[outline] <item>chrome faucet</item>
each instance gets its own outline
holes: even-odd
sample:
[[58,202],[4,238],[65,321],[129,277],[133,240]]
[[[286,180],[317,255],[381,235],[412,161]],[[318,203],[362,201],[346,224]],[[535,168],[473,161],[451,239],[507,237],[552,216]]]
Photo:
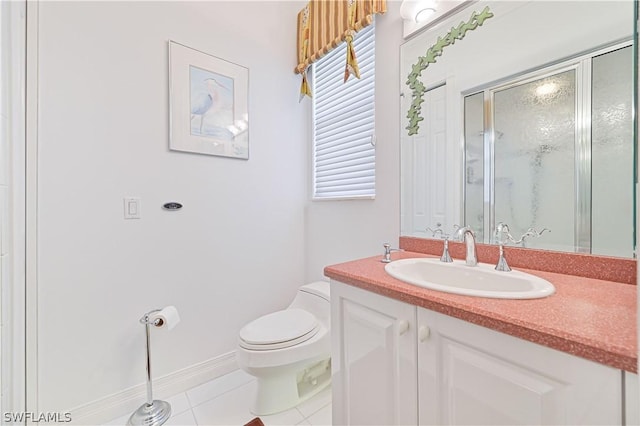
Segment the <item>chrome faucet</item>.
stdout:
[[475,235],[473,231],[470,227],[465,226],[458,229],[455,234],[456,240],[460,241],[464,240],[466,247],[466,266],[477,266],[476,246]]

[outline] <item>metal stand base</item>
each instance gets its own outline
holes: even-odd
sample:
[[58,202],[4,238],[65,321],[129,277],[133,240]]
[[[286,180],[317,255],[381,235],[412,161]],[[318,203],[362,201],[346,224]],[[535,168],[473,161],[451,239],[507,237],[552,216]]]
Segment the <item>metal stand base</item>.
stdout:
[[150,426],[159,426],[165,423],[171,417],[171,407],[169,403],[159,400],[153,400],[152,404],[145,403],[134,412],[129,419],[127,424],[131,426],[139,425]]

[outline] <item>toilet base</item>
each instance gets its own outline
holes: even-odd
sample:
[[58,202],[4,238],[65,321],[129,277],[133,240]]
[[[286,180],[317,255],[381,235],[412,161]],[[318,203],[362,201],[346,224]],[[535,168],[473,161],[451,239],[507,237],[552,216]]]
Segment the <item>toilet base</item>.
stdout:
[[326,359],[304,368],[300,371],[287,374],[257,377],[257,388],[255,400],[251,410],[254,415],[269,415],[281,412],[292,408],[315,395],[327,387],[330,383],[331,376],[330,359]]

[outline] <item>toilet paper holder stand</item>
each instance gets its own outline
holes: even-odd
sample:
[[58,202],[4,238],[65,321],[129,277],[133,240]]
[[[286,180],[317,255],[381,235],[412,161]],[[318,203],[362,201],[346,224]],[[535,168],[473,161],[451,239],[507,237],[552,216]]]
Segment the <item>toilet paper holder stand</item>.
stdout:
[[141,324],[145,325],[146,337],[146,378],[147,402],[138,408],[130,417],[127,423],[129,425],[159,426],[165,423],[171,417],[171,407],[169,403],[165,401],[153,399],[152,388],[152,380],[150,358],[150,326],[161,327],[165,324],[162,318],[153,318],[152,315],[161,311],[161,309],[154,309],[144,314],[139,320]]

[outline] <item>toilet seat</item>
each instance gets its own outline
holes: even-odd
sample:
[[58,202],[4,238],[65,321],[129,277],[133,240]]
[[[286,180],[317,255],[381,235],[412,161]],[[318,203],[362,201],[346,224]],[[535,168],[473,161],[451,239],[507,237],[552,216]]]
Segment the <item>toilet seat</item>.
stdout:
[[263,316],[251,322],[241,329],[239,333],[239,345],[245,349],[258,350],[270,350],[287,348],[304,342],[310,339],[319,332],[320,326],[315,316],[308,312],[301,309],[293,308],[279,311]]

